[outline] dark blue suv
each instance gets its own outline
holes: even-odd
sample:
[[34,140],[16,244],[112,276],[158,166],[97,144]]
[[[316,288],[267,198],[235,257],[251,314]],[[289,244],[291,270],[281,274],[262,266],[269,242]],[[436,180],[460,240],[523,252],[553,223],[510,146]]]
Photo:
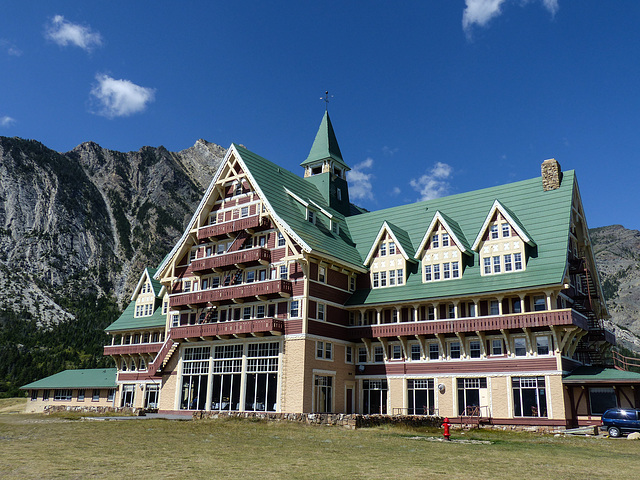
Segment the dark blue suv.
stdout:
[[608,409],[602,416],[602,422],[601,429],[606,430],[611,437],[619,437],[624,432],[626,433],[640,431],[640,409],[628,409],[614,408],[612,409]]

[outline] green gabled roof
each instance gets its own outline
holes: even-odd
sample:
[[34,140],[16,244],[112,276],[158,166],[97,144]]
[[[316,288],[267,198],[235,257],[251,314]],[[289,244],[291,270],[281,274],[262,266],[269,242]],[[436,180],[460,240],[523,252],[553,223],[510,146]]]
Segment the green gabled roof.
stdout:
[[[312,251],[331,256],[358,267],[362,267],[362,257],[351,241],[347,223],[343,215],[329,206],[314,184],[238,145],[233,145],[247,167],[258,188],[275,213]],[[314,202],[333,215],[340,225],[340,231],[338,235],[331,231],[328,218],[324,214],[317,212],[315,225],[306,220],[305,207],[286,191],[287,189],[306,202]]]
[[299,165],[304,166],[321,160],[332,159],[345,170],[351,170],[343,160],[338,143],[327,110],[324,115],[307,159]]
[[132,330],[142,329],[146,328],[163,327],[166,325],[166,315],[162,315],[162,307],[158,306],[151,316],[139,317],[134,317],[135,311],[135,301],[131,301],[119,318],[105,329],[106,332],[110,332]]
[[575,383],[579,384],[586,383],[635,383],[640,384],[640,373],[609,368],[593,366],[580,366],[563,378],[563,383]]
[[453,219],[447,215],[440,211],[440,214],[445,222],[446,222],[448,227],[451,229],[451,233],[455,235],[455,236],[462,245],[468,252],[471,248],[466,237],[459,224]]
[[387,220],[387,225],[392,232],[398,242],[407,255],[409,261],[414,261],[415,249],[412,243],[411,239],[405,230],[398,226],[388,221]]
[[363,214],[346,218],[351,237],[362,257],[366,256],[381,224],[388,219],[405,231],[414,245],[419,245],[436,211],[446,211],[449,219],[454,220],[462,238],[476,238],[484,223],[486,218],[496,199],[512,213],[536,242],[537,246],[531,249],[525,271],[487,276],[480,276],[479,255],[473,251],[473,265],[465,265],[461,278],[435,282],[423,283],[420,271],[416,268],[408,277],[405,285],[377,289],[356,291],[348,303],[352,305],[386,303],[477,294],[483,292],[495,292],[562,283],[565,271],[573,190],[576,181],[574,171],[563,172],[562,184],[559,189],[543,192],[540,176],[532,179],[470,192]]
[[105,369],[88,369],[66,370],[20,387],[22,389],[46,389],[65,388],[69,389],[78,388],[116,388],[116,380],[117,368],[107,368]]

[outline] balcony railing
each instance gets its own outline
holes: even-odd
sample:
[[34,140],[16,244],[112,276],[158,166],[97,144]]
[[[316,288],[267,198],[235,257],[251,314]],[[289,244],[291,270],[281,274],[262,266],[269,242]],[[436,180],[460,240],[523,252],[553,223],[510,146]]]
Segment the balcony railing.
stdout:
[[354,339],[363,338],[393,337],[402,336],[427,335],[454,333],[458,332],[463,333],[481,331],[494,331],[502,329],[515,329],[541,327],[548,327],[554,325],[574,325],[588,331],[588,322],[586,317],[571,309],[547,311],[486,317],[474,317],[454,319],[407,322],[354,327],[350,328],[350,337]]
[[126,355],[130,354],[151,353],[156,353],[162,348],[162,343],[157,342],[155,343],[135,344],[121,345],[108,345],[104,346],[104,355]]
[[269,223],[268,217],[263,217],[258,214],[250,216],[212,225],[205,226],[198,229],[198,239],[201,240],[213,237],[221,236],[230,233],[246,229],[251,229],[266,228]]
[[245,250],[240,250],[235,252],[204,258],[194,260],[191,264],[191,271],[196,272],[218,269],[222,269],[231,265],[242,264],[246,266],[255,265],[259,263],[266,264],[270,263],[271,259],[271,251],[265,248],[262,247]]
[[272,280],[248,283],[233,286],[221,287],[189,293],[172,294],[169,301],[171,309],[189,305],[200,305],[208,303],[214,303],[261,296],[272,296],[276,295],[285,296],[291,296],[293,292],[293,287],[291,281],[280,279]]
[[172,339],[191,338],[201,338],[221,336],[262,333],[274,333],[279,334],[284,332],[284,321],[280,319],[270,318],[236,321],[232,321],[173,327],[171,328],[170,335]]

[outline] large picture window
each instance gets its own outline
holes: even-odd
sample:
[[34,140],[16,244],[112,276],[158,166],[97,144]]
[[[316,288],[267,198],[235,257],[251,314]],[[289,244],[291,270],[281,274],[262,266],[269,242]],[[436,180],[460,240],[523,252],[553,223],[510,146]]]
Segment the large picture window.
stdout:
[[212,389],[211,410],[240,410],[240,398],[243,346],[239,344],[234,345],[222,345],[214,347],[212,374]]
[[591,409],[591,414],[596,415],[601,415],[608,409],[617,407],[617,400],[615,390],[611,387],[607,388],[589,388],[590,403]]
[[388,387],[386,378],[381,380],[363,380],[363,414],[387,414],[387,399]]
[[204,410],[207,396],[207,388],[209,368],[210,347],[195,347],[185,349],[183,359],[182,391],[181,398],[180,409],[187,410]]
[[315,375],[315,410],[319,413],[328,413],[333,411],[332,404],[332,382],[333,378],[330,376]]
[[246,383],[245,410],[250,411],[275,411],[277,406],[277,380],[278,364],[279,344],[275,342],[269,343],[257,343],[248,345]]
[[459,415],[475,415],[479,413],[482,399],[486,397],[487,391],[487,381],[485,377],[480,378],[457,378],[458,396],[458,410]]
[[512,383],[514,406],[514,416],[519,417],[547,417],[547,405],[545,383],[545,377],[512,377]]

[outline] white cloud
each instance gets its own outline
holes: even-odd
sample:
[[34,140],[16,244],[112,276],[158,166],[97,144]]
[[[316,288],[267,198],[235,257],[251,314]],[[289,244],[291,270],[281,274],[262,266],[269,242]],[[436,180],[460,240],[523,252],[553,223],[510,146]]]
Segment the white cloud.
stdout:
[[8,127],[12,125],[16,122],[14,118],[7,116],[0,116],[0,126],[3,127]]
[[0,47],[3,51],[4,49],[8,55],[17,57],[21,56],[23,52],[18,47],[7,40],[5,39],[0,39]]
[[52,18],[45,32],[45,37],[51,40],[61,46],[74,45],[87,51],[91,51],[93,47],[102,45],[102,37],[99,32],[94,32],[88,27],[72,23],[64,19],[63,15],[57,15]]
[[397,186],[392,189],[392,194],[394,195],[398,195],[403,191],[398,187]]
[[122,79],[115,79],[105,74],[96,75],[97,84],[92,87],[91,94],[98,105],[97,109],[94,113],[110,118],[121,117],[127,116],[144,111],[149,103],[153,101],[155,96],[155,89],[140,86],[135,84],[128,80]]
[[383,146],[382,149],[383,153],[386,155],[392,156],[396,154],[399,150],[397,147],[393,148],[387,146]]
[[[482,27],[486,26],[492,19],[502,14],[501,7],[507,0],[465,0],[465,8],[463,12],[462,23],[463,29],[469,38],[471,35],[471,28],[475,25]],[[554,16],[559,8],[558,0],[541,0],[544,7]],[[523,5],[529,3],[529,0],[522,0],[519,2]]]
[[350,199],[365,199],[372,200],[374,199],[371,181],[373,174],[363,172],[363,170],[372,168],[373,162],[373,158],[369,158],[354,166],[347,174],[347,179],[349,183],[349,193]]
[[420,195],[419,201],[429,200],[441,197],[448,194],[450,187],[449,179],[451,178],[454,169],[449,165],[438,161],[427,174],[423,175],[417,179],[410,180],[410,184],[413,189],[417,191]]

